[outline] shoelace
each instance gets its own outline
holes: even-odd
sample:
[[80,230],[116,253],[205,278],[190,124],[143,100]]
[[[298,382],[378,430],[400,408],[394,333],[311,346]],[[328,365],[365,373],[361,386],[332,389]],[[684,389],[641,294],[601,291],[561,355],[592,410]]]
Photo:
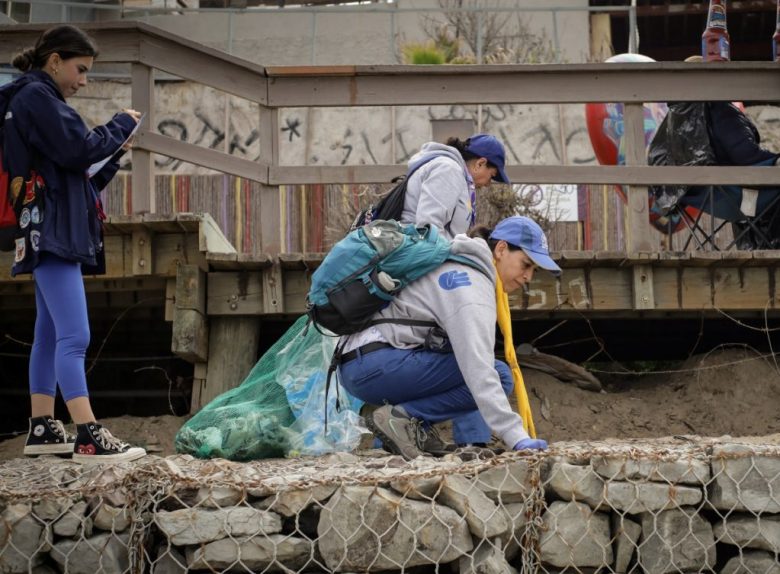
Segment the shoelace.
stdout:
[[430,440],[433,444],[429,447],[439,447],[444,445],[444,442],[441,438],[437,430],[432,426],[426,426],[418,423],[416,431],[417,446],[422,450],[425,450],[426,445]]
[[128,445],[115,437],[105,428],[102,427],[98,429],[98,435],[97,437],[104,449],[111,449],[122,450]]
[[434,429],[426,429],[424,424],[419,419],[411,418],[410,421],[409,430],[408,428],[410,438],[414,441],[416,447],[421,450],[424,450],[424,445],[428,438],[429,434]]
[[59,436],[65,439],[66,442],[75,442],[76,438],[75,435],[68,433],[65,428],[63,422],[57,419],[48,419],[49,425],[53,432]]
[[54,433],[61,437],[66,438],[66,432],[63,424],[60,420],[48,418],[49,426]]

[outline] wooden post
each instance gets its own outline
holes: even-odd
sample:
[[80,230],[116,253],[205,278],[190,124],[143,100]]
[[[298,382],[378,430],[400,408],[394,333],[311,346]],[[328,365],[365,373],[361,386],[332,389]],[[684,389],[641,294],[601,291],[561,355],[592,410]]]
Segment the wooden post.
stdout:
[[137,229],[132,232],[132,265],[133,275],[140,276],[153,274],[153,250],[152,246],[153,234],[149,229]]
[[278,263],[269,268],[263,270],[262,278],[263,290],[263,311],[267,314],[283,313],[285,311],[284,306],[284,293],[283,276],[281,267]]
[[193,376],[192,391],[190,413],[193,414],[199,410],[202,406],[201,399],[201,394],[206,385],[207,373],[207,363],[195,363],[193,371]]
[[[262,185],[260,189],[261,197],[260,228],[262,252],[274,255],[279,253],[288,246],[282,246],[281,235],[281,228],[283,224],[280,220],[280,209],[279,186],[269,185]],[[259,162],[267,166],[272,167],[279,165],[279,146],[278,142],[279,126],[279,114],[277,108],[271,108],[260,105],[260,117],[259,134],[260,149]]]
[[172,338],[172,352],[190,362],[205,362],[208,358],[208,343],[209,335],[206,311],[206,274],[196,265],[179,265],[177,271]]
[[[154,167],[152,153],[135,147],[132,154],[132,213],[155,213],[155,200]],[[140,131],[153,131],[154,125],[154,86],[153,69],[143,64],[133,62],[131,73],[131,105],[133,109],[146,114]]]
[[200,387],[199,404],[195,405],[193,396],[193,411],[198,410],[219,395],[241,384],[256,362],[260,335],[260,320],[256,317],[217,317],[211,316],[209,326],[209,357],[205,385]]
[[[626,250],[630,256],[642,252],[650,252],[655,250],[652,244],[652,231],[650,227],[648,207],[648,186],[628,186]],[[624,133],[626,166],[646,165],[643,104],[634,103],[624,105]],[[635,309],[655,309],[652,268],[650,265],[635,265],[633,269],[633,305]]]

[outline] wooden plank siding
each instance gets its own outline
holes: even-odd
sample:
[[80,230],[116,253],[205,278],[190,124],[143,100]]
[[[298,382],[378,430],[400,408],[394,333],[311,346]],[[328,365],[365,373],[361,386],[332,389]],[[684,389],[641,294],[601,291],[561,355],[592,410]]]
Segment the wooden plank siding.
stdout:
[[[230,243],[241,253],[258,255],[265,252],[261,230],[262,194],[264,186],[257,182],[228,175],[159,175],[155,176],[156,204],[159,215],[187,212],[210,214]],[[274,232],[281,247],[280,253],[317,253],[326,251],[345,233],[355,214],[392,185],[388,184],[319,184],[278,186],[278,207],[270,218],[280,224]],[[559,222],[552,225],[548,233],[551,249],[558,251],[570,250],[621,251],[626,250],[626,206],[616,185],[579,185],[578,189],[579,201],[579,221]],[[103,193],[106,212],[111,215],[128,215],[132,213],[132,176],[127,172],[120,172]],[[670,237],[651,228],[651,247],[657,250],[682,251],[687,235],[683,229]],[[733,239],[729,225],[718,233],[718,244],[724,248]],[[478,201],[478,223],[492,225],[484,205]],[[706,229],[711,227],[710,218],[706,215],[701,222]],[[693,243],[687,249],[696,249]]]

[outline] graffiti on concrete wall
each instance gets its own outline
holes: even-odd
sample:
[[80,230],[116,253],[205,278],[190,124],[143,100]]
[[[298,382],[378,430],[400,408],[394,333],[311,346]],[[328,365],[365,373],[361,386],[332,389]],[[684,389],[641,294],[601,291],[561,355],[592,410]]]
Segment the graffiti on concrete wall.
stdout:
[[[586,129],[583,105],[562,105],[496,104],[483,106],[449,105],[406,107],[320,108],[290,108],[281,110],[278,123],[280,165],[352,165],[405,163],[432,134],[431,122],[441,120],[471,120],[476,130],[481,120],[482,130],[500,138],[506,145],[509,164],[583,165],[596,162]],[[257,105],[204,87],[184,82],[160,84],[156,92],[155,127],[159,133],[177,140],[202,146],[254,161],[258,159],[260,152],[259,111]],[[73,103],[92,125],[102,123],[121,107],[125,107],[129,98],[129,86],[110,82],[95,82],[88,87],[91,92]],[[780,113],[774,108],[758,107],[749,110],[771,149],[780,148]],[[164,173],[205,173],[209,171],[165,156],[157,156],[156,165]]]

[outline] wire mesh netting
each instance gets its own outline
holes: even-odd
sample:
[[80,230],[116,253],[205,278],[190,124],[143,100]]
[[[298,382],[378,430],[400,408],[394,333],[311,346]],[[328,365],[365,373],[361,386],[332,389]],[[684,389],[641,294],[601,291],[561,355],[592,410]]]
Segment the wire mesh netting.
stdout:
[[421,458],[408,462],[380,451],[241,463],[218,460],[198,460],[184,454],[167,458],[147,457],[138,462],[93,469],[58,459],[14,460],[0,466],[0,572],[64,572],[93,573],[210,571],[217,572],[448,572],[483,574],[526,572],[622,572],[649,573],[704,572],[776,574],[780,571],[780,446],[682,438],[676,439],[587,443],[560,443],[542,454],[509,453],[469,460],[457,453],[440,458]]

